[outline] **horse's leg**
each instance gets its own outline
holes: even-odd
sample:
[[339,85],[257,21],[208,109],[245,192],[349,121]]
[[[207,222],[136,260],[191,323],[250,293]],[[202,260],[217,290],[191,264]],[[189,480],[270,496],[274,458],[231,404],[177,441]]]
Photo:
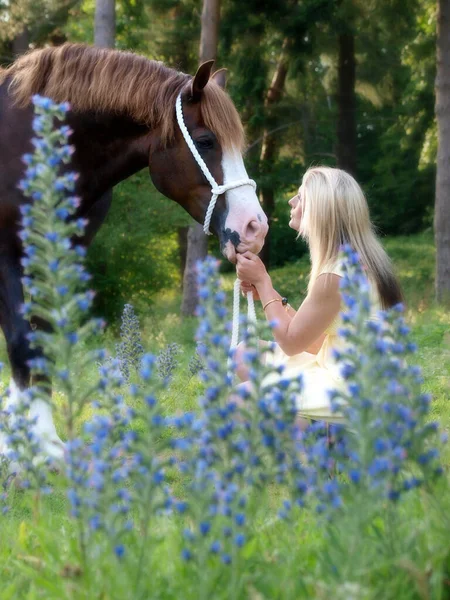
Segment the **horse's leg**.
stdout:
[[[18,260],[0,252],[0,325],[5,335],[12,374],[9,395],[6,400],[5,408],[19,402],[20,392],[28,387],[30,383],[30,370],[26,362],[39,355],[40,351],[31,349],[26,336],[31,331],[30,324],[20,316],[20,307],[24,301],[21,280],[21,270]],[[38,417],[35,431],[41,440],[41,445],[43,453],[57,459],[63,458],[64,445],[57,434],[53,420],[51,406],[43,400],[35,400],[32,404],[30,410],[30,417]],[[83,245],[88,246],[104,220],[110,207],[112,196],[111,189],[97,200],[85,216],[89,221],[83,238],[76,240]],[[4,450],[4,442],[0,434],[0,455]],[[37,326],[42,330],[49,325],[36,321]]]
[[[64,452],[64,444],[58,435],[54,424],[51,405],[46,400],[36,400],[32,402],[30,409],[30,417],[37,417],[37,423],[34,430],[41,440],[41,445],[43,454],[58,459],[63,458]],[[47,332],[51,333],[52,329],[49,323],[37,317],[32,317],[31,321],[32,327]],[[51,381],[45,376],[38,375],[31,378],[31,384],[34,385],[43,382],[49,390],[49,395],[51,398]],[[42,355],[42,349],[29,350],[35,356]]]
[[[2,255],[0,259],[0,324],[5,337],[12,375],[7,406],[15,405],[20,399],[20,393],[30,385],[30,371],[27,361],[41,354],[39,350],[30,348],[27,336],[31,329],[30,324],[20,315],[20,308],[24,301],[21,280],[21,269],[17,259]],[[64,445],[57,434],[53,420],[51,406],[43,400],[34,400],[30,408],[30,417],[38,417],[34,431],[40,440],[43,454],[60,460],[64,454]],[[4,442],[0,438],[0,453],[5,451]]]
[[96,234],[106,217],[111,205],[112,199],[112,190],[108,190],[93,203],[89,210],[84,216],[88,222],[83,236],[76,241],[87,248],[91,243]]

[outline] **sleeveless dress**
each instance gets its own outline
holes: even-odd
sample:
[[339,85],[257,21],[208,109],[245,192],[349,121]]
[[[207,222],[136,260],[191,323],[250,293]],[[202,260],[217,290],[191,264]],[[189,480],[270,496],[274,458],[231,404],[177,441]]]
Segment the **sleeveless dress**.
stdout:
[[[303,385],[303,390],[296,398],[298,413],[300,417],[334,423],[343,423],[344,419],[341,414],[332,412],[330,402],[329,391],[339,389],[344,389],[345,381],[340,373],[340,367],[333,357],[333,349],[342,350],[345,346],[346,340],[338,335],[338,330],[343,325],[340,313],[325,331],[326,336],[318,353],[312,354],[305,351],[296,355],[287,356],[277,344],[274,353],[267,355],[266,364],[277,366],[284,365],[283,374],[271,373],[265,377],[262,383],[263,386],[275,384],[279,379],[292,379],[302,375]],[[381,308],[375,284],[370,284],[371,314],[370,319],[377,319],[377,313]],[[336,264],[324,268],[319,275],[332,274],[342,277],[342,265]]]

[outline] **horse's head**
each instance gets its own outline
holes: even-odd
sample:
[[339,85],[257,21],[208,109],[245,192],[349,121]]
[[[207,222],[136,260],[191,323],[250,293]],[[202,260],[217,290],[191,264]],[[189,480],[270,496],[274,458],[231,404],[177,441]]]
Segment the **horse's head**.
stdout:
[[[202,65],[187,86],[182,89],[178,109],[178,123],[172,140],[163,145],[156,135],[151,145],[149,161],[151,176],[156,187],[165,195],[179,203],[200,223],[204,224],[213,193],[212,188],[216,189],[217,201],[212,211],[209,229],[218,236],[223,254],[228,260],[235,262],[236,252],[250,251],[257,253],[261,250],[268,230],[267,218],[259,203],[253,183],[248,177],[243,161],[242,154],[244,136],[241,123],[235,107],[223,89],[225,85],[224,71],[219,71],[210,77],[213,60]],[[185,124],[187,130],[183,135],[179,120]],[[192,140],[194,148],[189,148],[187,138]],[[177,118],[174,104],[172,108],[173,118]],[[203,172],[199,163],[203,162]],[[195,158],[196,150],[200,156]]]

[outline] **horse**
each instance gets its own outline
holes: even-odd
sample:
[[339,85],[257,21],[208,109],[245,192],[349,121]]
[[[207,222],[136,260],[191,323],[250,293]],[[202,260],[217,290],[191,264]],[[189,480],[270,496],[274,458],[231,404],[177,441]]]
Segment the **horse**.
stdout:
[[[81,200],[76,216],[87,219],[87,226],[81,242],[87,248],[105,219],[111,204],[111,188],[147,166],[155,187],[166,197],[178,203],[200,224],[207,217],[207,225],[218,238],[223,256],[235,263],[236,252],[261,251],[268,228],[267,220],[256,195],[254,182],[248,178],[242,156],[244,141],[243,127],[236,109],[226,91],[224,69],[212,73],[213,60],[202,64],[193,77],[136,54],[78,44],[65,44],[61,46],[33,50],[19,58],[9,67],[0,71],[0,325],[5,337],[12,377],[8,402],[14,405],[22,391],[31,384],[28,363],[39,351],[31,349],[27,340],[32,325],[20,315],[23,300],[21,259],[23,250],[18,234],[20,227],[20,206],[28,201],[17,186],[26,169],[20,157],[32,150],[32,96],[36,94],[70,104],[67,122],[72,131],[71,142],[74,148],[70,169],[77,172],[76,194]],[[51,406],[36,399],[30,407],[30,416],[37,416],[36,434],[40,437],[44,454],[57,459],[63,458],[64,446],[55,429]],[[35,322],[38,327],[45,327],[44,323]]]

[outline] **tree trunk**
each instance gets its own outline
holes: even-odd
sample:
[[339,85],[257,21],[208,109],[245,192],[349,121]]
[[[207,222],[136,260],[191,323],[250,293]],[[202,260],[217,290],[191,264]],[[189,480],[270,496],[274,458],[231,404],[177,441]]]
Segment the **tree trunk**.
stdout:
[[203,242],[206,237],[201,226],[195,226],[189,227],[187,239],[187,246],[186,263],[183,280],[184,290],[181,311],[184,316],[193,316],[198,303],[196,262],[203,259],[206,255],[199,255],[198,248],[203,248]]
[[[285,39],[279,59],[269,88],[264,103],[265,111],[267,120],[263,135],[263,139],[260,157],[261,166],[266,177],[270,175],[278,149],[277,136],[268,134],[274,124],[271,118],[273,109],[280,101],[284,90],[288,67],[288,63],[285,53],[287,45],[287,39]],[[260,255],[266,267],[269,269],[271,240],[270,227],[272,220],[275,207],[275,191],[273,185],[266,178],[267,183],[262,185],[260,189],[260,200],[269,222],[269,231]]]
[[[96,0],[94,31],[94,44],[99,47],[114,48],[115,44],[115,0]],[[112,203],[113,190],[111,189],[105,192],[105,202]]]
[[[175,42],[170,45],[171,58],[170,61],[166,58],[168,66],[172,66],[176,69],[186,73],[191,72],[192,68],[189,49],[189,45],[184,37],[177,34],[184,26],[185,13],[186,7],[182,4],[178,2],[169,13],[171,22],[170,26],[173,31],[177,32],[176,36],[171,39]],[[184,282],[183,282],[186,265],[189,225],[184,225],[177,228],[177,232],[179,252],[180,286],[181,291],[183,291]]]
[[336,150],[338,167],[347,171],[352,174],[356,174],[356,101],[355,90],[356,68],[354,35],[349,32],[339,34],[338,84],[338,94],[337,98],[338,106],[337,145]]
[[188,236],[189,226],[177,227],[177,235],[179,252],[180,264],[180,270],[181,290],[183,285],[183,280],[187,257],[187,250]]
[[220,0],[204,0],[201,21],[201,35],[199,53],[199,60],[200,64],[208,60],[216,59],[218,42],[218,36],[220,16]]
[[[195,267],[197,261],[204,260],[207,254],[208,244],[208,238],[204,233],[202,224],[196,223],[189,228],[187,245],[186,262],[184,270],[183,285],[183,297],[181,309],[182,314],[186,316],[193,316],[197,303],[197,289]],[[201,35],[199,51],[199,63],[201,64],[207,60],[216,59],[218,42],[218,33],[220,17],[220,0],[203,0],[203,7],[201,21]]]
[[442,303],[450,304],[450,0],[438,0],[437,29],[437,65],[436,88],[436,112],[438,139],[437,168],[434,223],[436,252],[436,277],[435,288],[437,300]]
[[95,20],[94,31],[94,44],[99,47],[114,48],[115,44],[115,0],[96,0]]
[[14,58],[28,51],[29,47],[29,37],[28,30],[26,27],[21,33],[14,37],[12,44],[12,50]]

